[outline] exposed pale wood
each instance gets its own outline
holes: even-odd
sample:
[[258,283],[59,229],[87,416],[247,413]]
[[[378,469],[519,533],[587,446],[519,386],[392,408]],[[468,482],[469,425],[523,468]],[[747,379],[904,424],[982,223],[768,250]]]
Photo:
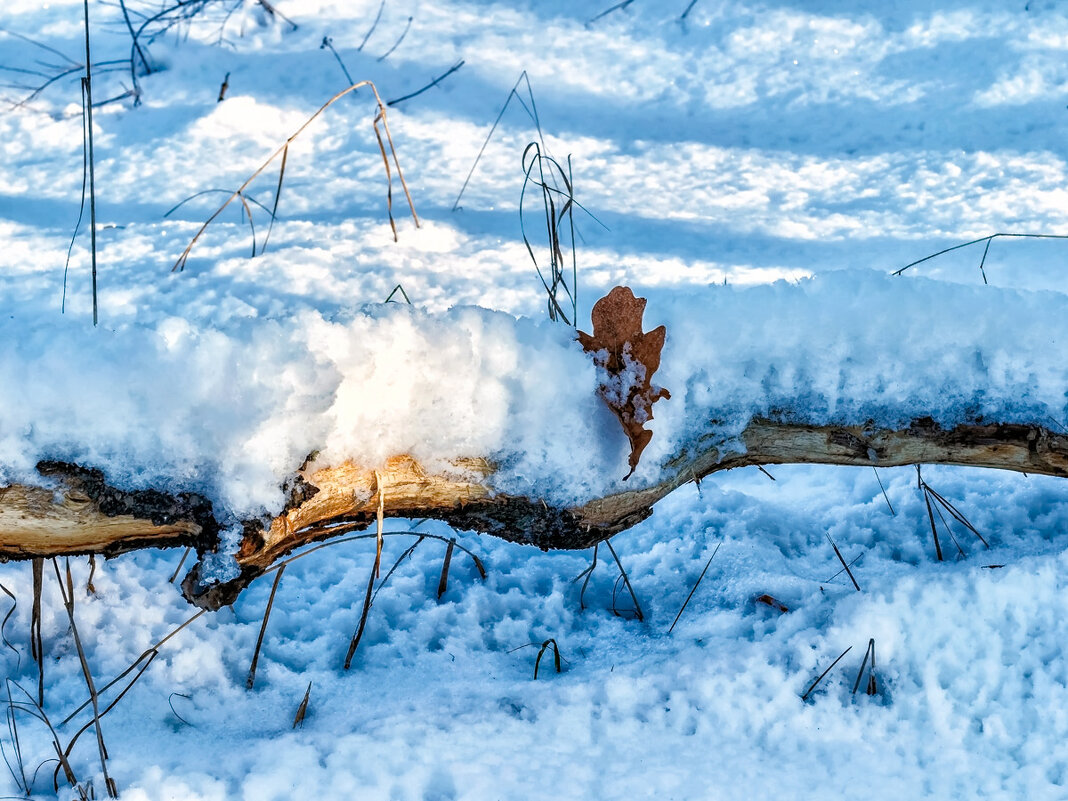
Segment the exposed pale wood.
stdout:
[[754,419],[740,436],[745,447],[721,450],[712,443],[681,453],[669,462],[663,479],[652,486],[595,500],[573,511],[582,523],[595,527],[610,525],[653,504],[684,483],[700,479],[715,472],[746,466],[784,464],[819,464],[887,467],[917,464],[943,464],[1004,469],[1019,472],[1068,477],[1068,437],[1037,425],[977,423],[942,429],[929,418],[923,418],[900,430],[882,429],[861,425],[848,426],[808,425]]
[[415,460],[408,456],[398,456],[390,459],[377,470],[346,463],[309,472],[302,471],[299,480],[307,499],[274,519],[267,530],[245,538],[238,556],[239,565],[255,568],[266,568],[279,557],[303,543],[330,534],[330,527],[342,524],[368,524],[376,518],[380,502],[389,516],[426,516],[429,510],[450,510],[489,498],[490,494],[486,481],[495,469],[486,459],[459,459],[449,463],[447,469],[430,474]]
[[42,463],[38,470],[55,485],[51,488],[17,485],[0,488],[0,559],[17,559],[93,553],[111,555],[141,548],[184,544],[200,546],[213,541],[217,531],[211,519],[211,504],[193,495],[173,496],[153,491],[123,492],[107,486],[99,472],[57,463]]
[[[379,466],[340,465],[302,468],[290,486],[290,501],[284,513],[270,521],[247,521],[238,558],[241,575],[222,585],[202,584],[197,565],[183,583],[184,594],[194,603],[212,609],[233,601],[241,590],[284,555],[301,546],[373,525],[381,502],[387,516],[432,517],[465,528],[544,548],[587,548],[650,516],[654,504],[679,486],[722,470],[751,465],[806,463],[886,467],[913,464],[955,464],[1068,477],[1068,437],[1037,425],[976,422],[944,430],[926,417],[898,430],[878,429],[870,425],[808,425],[755,418],[741,435],[743,446],[727,447],[711,438],[666,462],[655,484],[604,497],[571,509],[552,507],[541,499],[494,494],[491,489],[495,465],[483,458],[453,459],[430,469],[403,455]],[[80,553],[112,554],[140,547],[189,544],[203,551],[218,545],[218,527],[207,501],[196,496],[123,491],[107,486],[98,472],[67,465],[41,465],[39,470],[57,484],[55,490],[15,485],[0,490],[0,560]]]

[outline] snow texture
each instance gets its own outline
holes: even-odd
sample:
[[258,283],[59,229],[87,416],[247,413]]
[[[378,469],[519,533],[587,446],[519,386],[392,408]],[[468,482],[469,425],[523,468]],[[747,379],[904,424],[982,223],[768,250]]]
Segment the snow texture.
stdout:
[[[650,479],[701,432],[729,442],[754,414],[899,424],[920,413],[947,424],[979,417],[1067,424],[1068,352],[1063,240],[998,238],[962,248],[889,276],[916,259],[995,232],[1060,234],[1068,230],[1068,156],[1064,142],[1068,22],[1058,2],[905,1],[862,10],[831,1],[633,3],[598,18],[612,3],[431,0],[406,5],[379,1],[283,0],[274,4],[297,28],[253,2],[217,2],[148,43],[154,72],[139,75],[140,105],[127,97],[94,109],[101,326],[92,328],[86,222],[63,269],[81,194],[82,139],[77,71],[29,97],[59,64],[83,60],[82,2],[9,0],[0,10],[0,483],[33,480],[43,457],[101,468],[114,485],[205,492],[227,525],[282,508],[282,484],[314,449],[324,461],[488,455],[502,465],[497,487],[567,504]],[[345,541],[291,563],[279,584],[252,691],[244,686],[272,579],[257,580],[232,608],[201,616],[168,642],[101,724],[122,799],[438,799],[795,798],[1062,799],[1068,795],[1068,622],[1068,492],[1059,479],[925,466],[922,478],[967,515],[991,549],[955,523],[938,564],[915,470],[796,467],[739,470],[675,492],[650,519],[613,540],[646,616],[640,623],[604,547],[580,600],[589,553],[545,554],[427,522],[389,521],[385,567],[418,543],[377,594],[351,671],[340,668],[362,608],[374,540]],[[648,298],[644,327],[667,326],[652,440],[626,486],[627,439],[597,393],[598,371],[565,326],[544,321],[545,299],[518,229],[522,152],[539,130],[514,98],[457,203],[490,126],[526,69],[548,153],[572,161],[575,196],[604,226],[577,210],[580,328],[593,302],[619,283]],[[146,550],[99,563],[87,596],[88,566],[74,559],[78,628],[99,688],[194,613],[168,581],[181,554]],[[373,79],[385,101],[409,95],[463,59],[464,66],[427,91],[388,108],[390,127],[423,227],[414,228],[395,185],[396,243],[386,219],[386,186],[366,90],[337,102],[290,146],[277,220],[263,252],[277,172],[267,171],[248,191],[254,234],[239,203],[212,222],[180,274],[169,268],[216,205],[347,81],[324,36],[354,79]],[[46,713],[56,725],[87,697],[74,643],[49,567],[43,601]],[[12,562],[0,574],[15,600],[0,664],[16,702],[37,687],[29,646],[30,566]],[[19,743],[34,797],[51,797],[48,729],[18,710]],[[129,59],[130,39],[119,6],[91,1],[94,63]],[[128,63],[98,65],[93,99],[110,100],[132,86]],[[92,730],[73,747],[71,766],[104,795]],[[444,596],[437,598],[444,542],[452,536],[486,561],[487,579],[457,550]],[[11,737],[4,736],[0,795],[25,795]],[[868,640],[875,639],[877,693],[851,693]],[[546,657],[532,680],[538,649],[550,637],[561,647],[563,673]],[[713,552],[716,556],[673,631],[668,630]],[[160,6],[126,0],[135,26]],[[805,689],[847,647],[852,649],[803,702]],[[415,305],[380,304],[399,283]],[[56,728],[65,745],[89,717]],[[857,593],[826,538],[852,563]],[[291,726],[310,681],[304,727]],[[233,569],[224,547],[214,568]]]

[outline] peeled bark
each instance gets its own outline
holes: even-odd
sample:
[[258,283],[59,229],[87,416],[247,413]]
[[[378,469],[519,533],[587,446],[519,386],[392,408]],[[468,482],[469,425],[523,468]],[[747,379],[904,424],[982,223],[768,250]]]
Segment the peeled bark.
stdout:
[[[374,469],[348,463],[316,470],[300,469],[291,483],[287,510],[271,521],[246,521],[238,558],[240,576],[221,585],[201,583],[198,564],[182,584],[190,602],[211,609],[228,603],[277,560],[300,546],[373,526],[381,504],[384,515],[440,519],[457,528],[471,530],[546,549],[585,549],[649,517],[654,503],[678,487],[719,471],[743,466],[800,463],[888,467],[913,464],[950,464],[986,467],[1068,477],[1068,437],[1038,425],[978,422],[944,429],[925,417],[898,431],[865,425],[809,425],[754,418],[742,435],[744,449],[722,451],[712,443],[682,452],[666,463],[656,484],[593,500],[575,508],[554,508],[541,499],[496,494],[489,488],[496,468],[484,458],[456,458],[444,470],[429,472],[411,457],[399,456]],[[139,548],[189,545],[203,553],[218,545],[219,527],[208,500],[193,494],[173,496],[151,490],[127,492],[108,486],[100,472],[66,464],[42,463],[37,469],[56,485],[53,489],[18,485],[0,489],[0,560],[92,553],[112,555]]]

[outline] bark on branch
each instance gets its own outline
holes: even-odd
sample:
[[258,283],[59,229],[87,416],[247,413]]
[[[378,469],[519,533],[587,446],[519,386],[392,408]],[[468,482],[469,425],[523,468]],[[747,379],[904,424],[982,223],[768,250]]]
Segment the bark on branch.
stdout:
[[[348,463],[323,469],[299,471],[292,484],[288,508],[272,521],[247,521],[237,560],[242,573],[224,584],[204,584],[197,564],[182,584],[190,602],[211,609],[232,602],[243,589],[282,556],[303,545],[363,529],[375,523],[380,501],[387,516],[436,518],[459,527],[546,549],[585,549],[649,517],[656,502],[681,485],[716,472],[742,466],[799,463],[889,467],[914,464],[948,464],[976,466],[1068,477],[1068,437],[1039,425],[976,422],[944,430],[927,417],[899,430],[860,425],[809,425],[754,418],[741,436],[745,448],[723,451],[714,444],[699,445],[667,461],[656,484],[597,499],[575,508],[556,508],[539,499],[495,494],[489,488],[495,468],[486,458],[455,458],[446,470],[429,473],[410,457],[398,456],[375,469]],[[43,463],[37,468],[52,485],[47,488],[19,485],[0,488],[0,560],[92,553],[111,555],[138,548],[190,545],[202,553],[218,545],[219,527],[208,500],[192,494],[173,496],[153,491],[125,492],[107,485],[99,471],[58,463]]]

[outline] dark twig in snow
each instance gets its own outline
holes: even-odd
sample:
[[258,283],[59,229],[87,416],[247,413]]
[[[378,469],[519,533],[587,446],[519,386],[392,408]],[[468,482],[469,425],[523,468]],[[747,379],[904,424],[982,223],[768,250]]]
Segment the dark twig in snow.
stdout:
[[349,85],[353,84],[355,82],[337,51],[334,47],[331,37],[324,36],[319,49],[329,49],[334,56],[336,60],[343,72]]
[[861,589],[852,572],[849,565],[845,560],[836,544],[829,534],[825,532],[825,535],[832,546],[834,552],[850,579],[856,590],[860,593]]
[[[628,576],[609,539],[603,542],[608,548],[620,571],[620,576],[630,595],[634,604],[634,609],[635,615],[640,622],[644,621],[644,616],[636,595]],[[617,613],[613,608],[613,612]]]
[[385,4],[385,0],[382,0],[375,18],[372,24],[357,49],[358,52],[362,51],[368,40],[375,30],[381,18]]
[[896,516],[896,513],[888,497],[887,493],[876,468],[873,466],[872,468],[874,472],[881,490],[884,498],[892,516]]
[[705,566],[668,630],[669,635],[671,633],[691,599],[704,577],[712,561],[720,548],[721,543],[716,545],[713,553],[707,561]]
[[382,62],[398,48],[406,36],[412,25],[413,17],[409,16],[404,30],[394,44],[382,55],[376,59],[378,62]]
[[806,701],[809,696],[816,688],[823,679],[851,649],[850,645],[846,650],[841,653],[831,664],[827,669],[823,671],[809,687],[801,697],[801,701]]
[[457,71],[464,65],[465,61],[461,60],[448,70],[417,91],[393,100],[387,101],[386,105],[391,107],[415,97],[419,95],[442,82],[446,78]]
[[92,107],[92,73],[91,66],[88,0],[83,0],[85,40],[85,76],[83,85],[85,93],[87,118],[89,182],[91,249],[93,325],[97,327],[98,321],[97,273],[97,230],[95,194],[94,145]]
[[890,274],[894,276],[899,276],[910,268],[950,252],[973,245],[986,242],[979,268],[985,285],[987,281],[984,267],[990,244],[993,239],[1001,237],[1012,238],[1057,239],[1068,239],[1067,235],[1016,233],[997,233],[950,247],[949,247],[910,263]]
[[618,10],[623,10],[632,4],[635,0],[622,0],[622,1],[604,10],[589,20],[586,24],[588,26],[606,16]]

